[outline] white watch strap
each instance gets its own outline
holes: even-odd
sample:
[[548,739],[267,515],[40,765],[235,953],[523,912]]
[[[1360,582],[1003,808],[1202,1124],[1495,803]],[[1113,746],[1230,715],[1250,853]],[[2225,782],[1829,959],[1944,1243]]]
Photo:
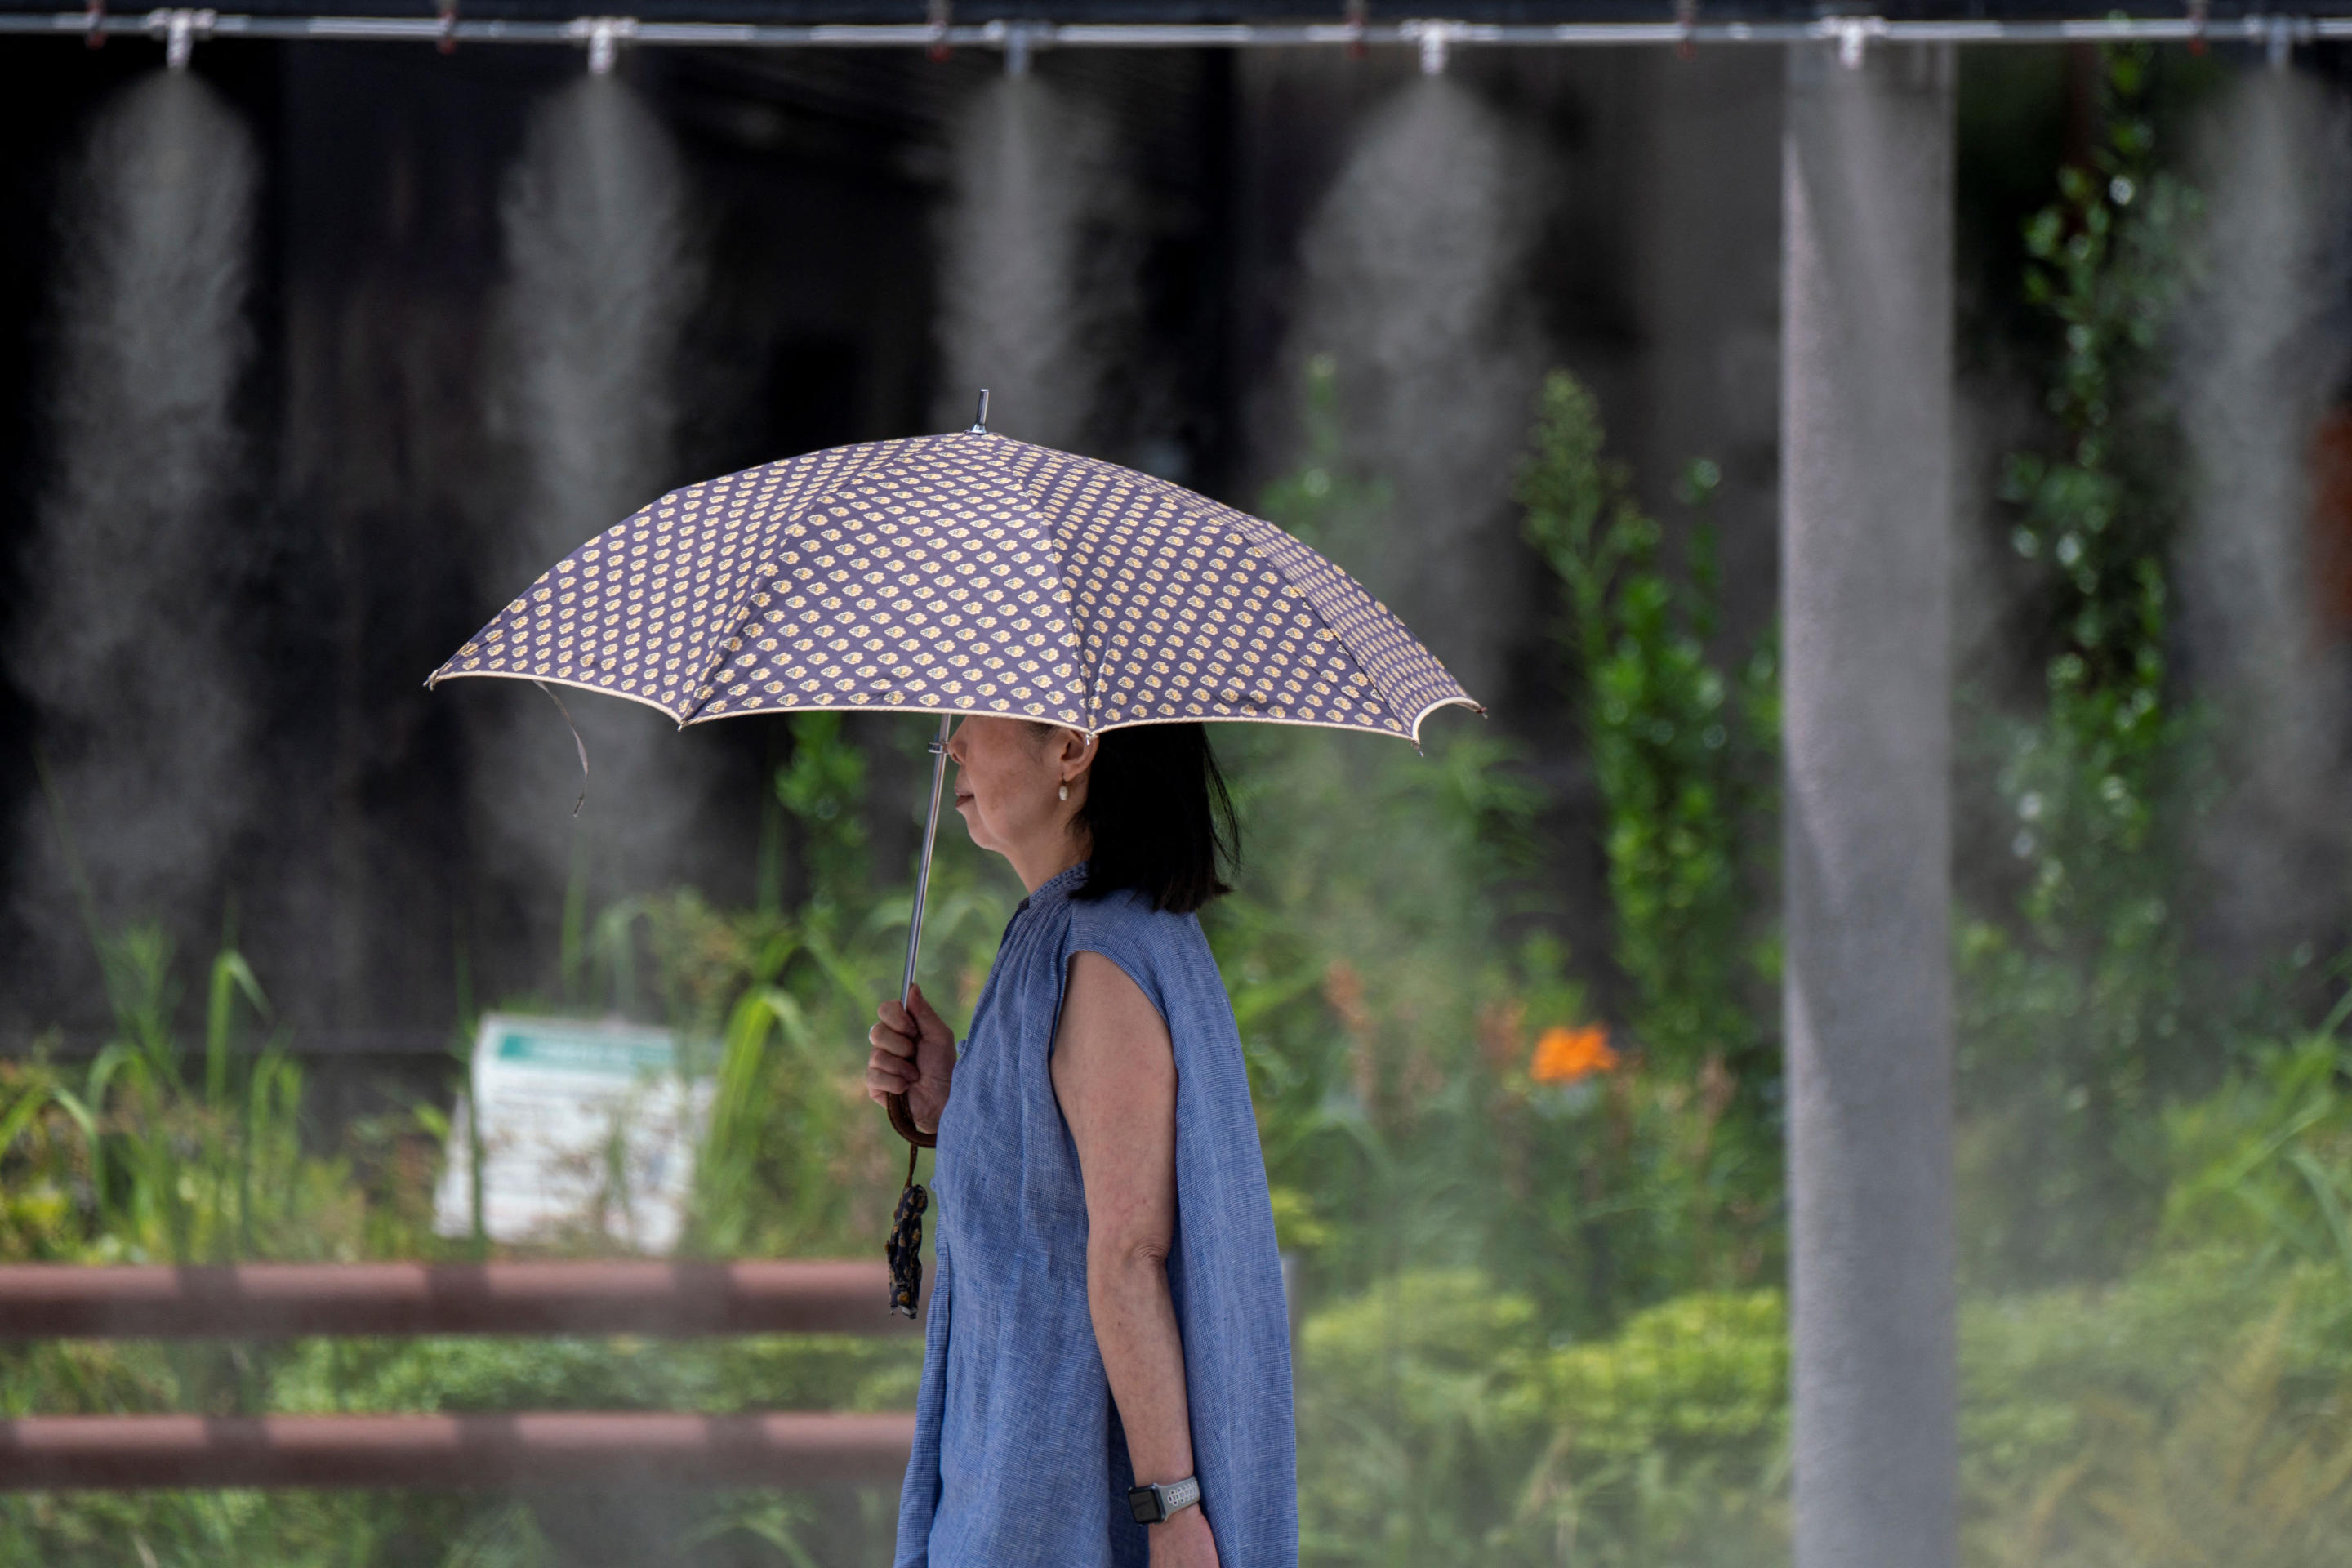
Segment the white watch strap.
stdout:
[[1161,1499],[1165,1517],[1171,1517],[1183,1509],[1198,1503],[1202,1495],[1200,1484],[1195,1477],[1188,1476],[1177,1481],[1162,1485],[1157,1488]]

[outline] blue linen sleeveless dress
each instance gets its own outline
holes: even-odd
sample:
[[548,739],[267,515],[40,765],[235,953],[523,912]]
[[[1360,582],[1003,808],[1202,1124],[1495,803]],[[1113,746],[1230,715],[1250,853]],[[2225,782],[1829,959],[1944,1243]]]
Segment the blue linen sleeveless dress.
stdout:
[[1297,1554],[1293,1416],[1285,1300],[1260,1146],[1231,1004],[1196,918],[1157,911],[1130,891],[1083,902],[1068,896],[1086,878],[1084,863],[1050,879],[1016,910],[961,1048],[935,1153],[936,1267],[912,1453],[903,1489],[897,1541],[897,1568],[1145,1568],[1149,1543],[1124,1500],[1133,1477],[1090,1321],[1086,1285],[1087,1213],[1076,1152],[1049,1080],[1050,1058],[1072,953],[1102,952],[1134,980],[1170,1026],[1177,1068],[1177,1227],[1167,1269],[1182,1342],[1195,1467],[1223,1568],[1294,1568]]

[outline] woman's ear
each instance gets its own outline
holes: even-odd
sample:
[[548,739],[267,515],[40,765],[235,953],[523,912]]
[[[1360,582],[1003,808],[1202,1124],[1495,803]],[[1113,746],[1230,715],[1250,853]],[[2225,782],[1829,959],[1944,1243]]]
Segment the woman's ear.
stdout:
[[1062,741],[1058,761],[1059,771],[1065,781],[1074,781],[1089,772],[1099,751],[1099,744],[1095,737],[1075,730],[1065,729],[1059,731]]

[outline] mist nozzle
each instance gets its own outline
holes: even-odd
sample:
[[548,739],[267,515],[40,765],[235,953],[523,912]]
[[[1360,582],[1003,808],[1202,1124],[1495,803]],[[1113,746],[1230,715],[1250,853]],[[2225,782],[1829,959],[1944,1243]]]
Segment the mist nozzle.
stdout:
[[1028,76],[1032,66],[1034,51],[1045,28],[1030,24],[1013,23],[1007,28],[1004,37],[1005,72],[1008,77],[1022,78]]
[[174,71],[186,70],[192,58],[194,43],[199,37],[209,37],[213,33],[218,14],[213,9],[159,9],[148,15],[147,25],[150,34],[161,34],[164,39],[167,68]]
[[618,46],[622,40],[634,37],[639,26],[636,18],[625,16],[577,17],[566,26],[567,36],[585,41],[588,51],[588,64],[591,76],[602,77],[610,75],[616,65]]
[[1458,36],[1466,35],[1466,29],[1459,23],[1438,20],[1416,20],[1403,23],[1399,30],[1402,37],[1418,41],[1421,75],[1431,78],[1442,76],[1447,68],[1451,47]]
[[2293,49],[2297,44],[2311,41],[2314,32],[2307,18],[2279,15],[2268,18],[2264,39],[2266,64],[2273,73],[2284,73],[2290,68]]
[[1889,37],[1886,21],[1882,17],[1852,16],[1830,17],[1825,24],[1827,35],[1835,40],[1840,65],[1848,69],[1859,69],[1864,62],[1868,44],[1872,38]]

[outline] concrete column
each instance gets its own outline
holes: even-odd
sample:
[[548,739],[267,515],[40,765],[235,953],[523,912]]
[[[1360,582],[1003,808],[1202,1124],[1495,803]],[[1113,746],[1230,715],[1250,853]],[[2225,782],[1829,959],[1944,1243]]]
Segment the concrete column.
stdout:
[[1782,510],[1785,748],[1786,1011],[1792,1308],[1796,1568],[1951,1568],[1957,1558],[1948,788],[1950,439],[1954,62],[1949,47],[1879,47],[1851,66],[1831,46],[1791,48],[1784,150]]

